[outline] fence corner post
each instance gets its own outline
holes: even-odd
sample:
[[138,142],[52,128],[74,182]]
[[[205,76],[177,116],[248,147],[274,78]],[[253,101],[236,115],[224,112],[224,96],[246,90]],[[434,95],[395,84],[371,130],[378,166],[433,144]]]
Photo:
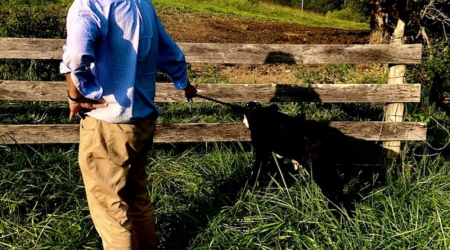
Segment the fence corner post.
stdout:
[[[403,122],[404,119],[405,105],[404,103],[390,103],[386,105],[385,109],[384,122]],[[406,83],[406,65],[389,65],[389,72],[387,84],[402,84]],[[386,157],[389,163],[393,162],[399,157],[401,149],[401,141],[392,141],[383,143],[383,147],[386,153]],[[404,32],[405,24],[402,20],[399,20],[390,43],[392,45],[402,45],[403,43]]]

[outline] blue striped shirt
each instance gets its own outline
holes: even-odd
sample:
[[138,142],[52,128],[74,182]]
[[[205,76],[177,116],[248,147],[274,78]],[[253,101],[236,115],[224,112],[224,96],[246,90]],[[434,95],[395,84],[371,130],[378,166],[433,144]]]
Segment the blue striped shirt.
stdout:
[[60,73],[70,73],[75,85],[82,95],[90,99],[97,100],[102,97],[109,103],[108,107],[96,109],[88,112],[89,116],[112,123],[131,123],[143,118],[160,113],[154,102],[156,77],[158,69],[168,74],[172,79],[177,89],[184,89],[187,85],[186,62],[182,52],[173,40],[166,32],[156,14],[152,3],[148,0],[75,0],[69,10],[67,18],[67,38],[64,47],[63,60],[60,65]]

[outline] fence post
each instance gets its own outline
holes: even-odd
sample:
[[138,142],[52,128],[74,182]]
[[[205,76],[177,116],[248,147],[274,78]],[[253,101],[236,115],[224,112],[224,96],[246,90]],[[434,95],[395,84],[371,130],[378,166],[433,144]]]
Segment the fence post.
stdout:
[[[387,122],[403,122],[404,118],[405,104],[401,103],[391,103],[386,105],[385,110],[384,120]],[[406,65],[389,65],[389,72],[387,84],[402,84],[406,83]],[[400,155],[401,145],[401,141],[383,142],[383,146],[386,151],[386,157],[389,163],[393,162]],[[402,20],[399,20],[391,41],[390,45],[399,45],[403,44],[403,40],[405,24]]]

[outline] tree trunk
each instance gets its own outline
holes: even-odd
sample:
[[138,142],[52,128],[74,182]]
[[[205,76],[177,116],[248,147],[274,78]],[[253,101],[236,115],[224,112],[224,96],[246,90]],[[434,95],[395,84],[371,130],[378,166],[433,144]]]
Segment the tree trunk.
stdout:
[[387,26],[385,22],[387,14],[386,10],[383,6],[386,0],[369,0],[370,12],[370,26],[371,30],[370,37],[370,44],[384,44],[389,42],[389,35]]
[[390,36],[394,31],[396,27],[399,20],[402,20],[406,23],[408,23],[408,7],[407,0],[369,0],[368,4],[370,9],[370,26],[371,30],[370,39],[370,44],[385,44],[390,43]]

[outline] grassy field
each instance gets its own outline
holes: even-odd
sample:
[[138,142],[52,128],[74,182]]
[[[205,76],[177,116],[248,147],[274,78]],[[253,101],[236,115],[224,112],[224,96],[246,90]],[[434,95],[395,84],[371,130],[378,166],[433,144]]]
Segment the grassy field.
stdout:
[[[282,22],[298,23],[310,26],[335,27],[336,28],[368,30],[370,26],[366,23],[353,22],[327,17],[324,15],[304,10],[304,11],[294,8],[287,7],[271,3],[260,2],[245,0],[154,0],[152,1],[157,9],[168,8],[176,8],[183,11],[207,13],[210,14],[221,14],[239,17]],[[0,5],[10,3],[14,4],[23,3],[35,5],[54,3],[66,6],[70,5],[74,1],[70,0],[54,0],[50,1],[44,0],[0,0]]]
[[271,3],[259,2],[244,0],[177,0],[154,0],[153,2],[156,7],[167,7],[171,8],[175,7],[187,11],[211,13],[215,13],[235,16],[249,18],[282,22],[298,23],[310,26],[317,26],[365,30],[369,29],[369,25],[366,23],[351,22],[333,18],[328,18],[323,15],[307,11],[300,11],[299,9],[282,6]]
[[[407,249],[450,249],[450,153],[447,148],[437,151],[431,147],[444,147],[449,139],[449,117],[433,105],[425,102],[420,105],[408,105],[407,121],[429,121],[429,137],[426,142],[406,143],[400,160],[392,165],[355,168],[346,187],[347,194],[354,198],[354,211],[343,211],[340,216],[336,216],[337,207],[329,207],[319,188],[307,175],[298,174],[288,183],[275,177],[269,184],[258,187],[248,185],[247,181],[254,158],[252,145],[248,143],[193,143],[155,144],[148,156],[148,170],[149,190],[156,209],[157,228],[161,249]],[[101,249],[101,244],[92,224],[86,202],[83,185],[77,163],[77,145],[0,145],[0,249]],[[382,104],[350,104],[346,105],[303,103],[287,103],[280,106],[284,113],[316,120],[378,120],[383,111]],[[0,124],[32,123],[69,123],[66,103],[15,102],[0,101]],[[240,117],[220,105],[210,104],[195,104],[191,114],[186,104],[160,104],[163,114],[158,122],[224,122],[241,121]],[[289,14],[271,14],[245,6],[258,7],[244,1],[159,1],[154,1],[158,8],[169,8],[175,6],[186,11],[207,11],[260,18],[289,18]],[[313,70],[297,67],[296,76],[303,81],[324,82],[334,79],[346,83],[358,83],[366,81],[385,82],[385,75],[364,71],[352,66],[339,65]],[[58,62],[34,62],[30,64],[9,60],[0,63],[0,79],[45,80],[63,80],[55,72]],[[202,81],[233,83],[231,79],[217,77],[212,66],[210,76],[202,76]],[[273,13],[285,13],[283,8],[260,4],[258,8],[273,8]],[[418,69],[411,68],[408,76]],[[198,81],[192,73],[192,82]],[[248,8],[241,13],[236,10]],[[418,79],[407,79],[412,82]]]

